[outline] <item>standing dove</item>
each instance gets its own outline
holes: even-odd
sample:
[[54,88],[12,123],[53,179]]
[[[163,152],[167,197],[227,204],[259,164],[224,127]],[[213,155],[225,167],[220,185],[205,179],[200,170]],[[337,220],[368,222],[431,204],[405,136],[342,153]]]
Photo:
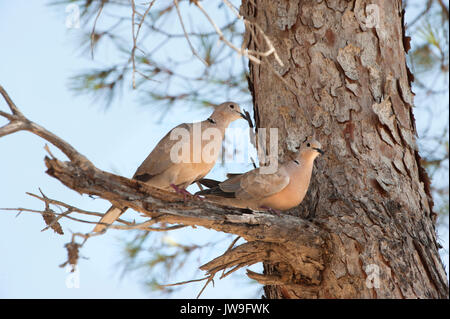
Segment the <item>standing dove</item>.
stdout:
[[[151,186],[167,190],[172,190],[187,194],[186,187],[206,176],[213,167],[219,154],[226,129],[230,123],[245,116],[241,111],[239,105],[233,102],[225,102],[216,107],[213,113],[207,120],[195,123],[184,123],[177,126],[170,131],[161,139],[153,150],[139,167],[133,177],[133,178],[146,183]],[[112,206],[104,215],[96,226],[93,231],[100,232],[115,221],[126,209],[122,209]]]
[[282,210],[287,210],[300,204],[306,195],[309,185],[315,158],[324,153],[321,149],[321,144],[312,137],[307,137],[300,147],[298,154],[295,159],[279,165],[277,171],[271,174],[264,174],[259,167],[243,174],[230,174],[228,179],[222,182],[205,179],[199,182],[211,188],[197,192],[196,195],[212,195],[210,199],[218,199],[225,205],[256,210],[263,208],[275,211]]

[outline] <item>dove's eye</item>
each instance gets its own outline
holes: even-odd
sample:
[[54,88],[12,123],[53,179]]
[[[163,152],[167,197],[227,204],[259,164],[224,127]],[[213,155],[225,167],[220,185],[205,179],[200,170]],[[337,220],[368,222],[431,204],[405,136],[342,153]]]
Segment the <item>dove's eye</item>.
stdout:
[[310,147],[311,146],[310,143],[307,143],[307,147]]
[[231,103],[230,108],[234,109],[234,105],[232,104]]

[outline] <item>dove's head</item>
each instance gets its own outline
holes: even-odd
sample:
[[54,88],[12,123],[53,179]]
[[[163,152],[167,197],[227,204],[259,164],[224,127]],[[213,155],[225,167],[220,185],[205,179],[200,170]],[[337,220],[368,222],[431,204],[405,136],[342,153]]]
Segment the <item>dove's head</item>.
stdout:
[[324,151],[320,148],[322,148],[321,144],[315,139],[311,136],[308,136],[302,143],[300,147],[299,156],[305,158],[311,159],[314,160],[317,156],[325,154],[324,153]]
[[245,119],[245,115],[242,112],[239,105],[237,103],[233,102],[226,102],[217,106],[214,111],[210,118],[216,121],[216,122],[225,121],[225,123],[229,123],[238,119],[243,118]]

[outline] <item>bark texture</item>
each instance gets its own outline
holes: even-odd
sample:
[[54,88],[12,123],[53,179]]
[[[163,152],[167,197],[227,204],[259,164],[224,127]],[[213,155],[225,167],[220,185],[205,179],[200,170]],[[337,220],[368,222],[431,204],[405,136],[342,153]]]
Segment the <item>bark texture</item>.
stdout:
[[[260,128],[279,128],[279,158],[287,158],[307,135],[313,134],[322,144],[327,154],[316,161],[312,182],[306,198],[301,205],[289,213],[308,220],[328,233],[323,256],[324,264],[312,264],[309,271],[295,265],[305,264],[298,252],[288,250],[284,262],[264,262],[265,278],[265,298],[448,298],[447,277],[439,255],[434,224],[435,218],[428,177],[421,166],[416,141],[416,130],[412,111],[414,95],[410,86],[413,77],[407,68],[405,55],[410,43],[404,34],[402,0],[353,1],[337,0],[318,1],[284,0],[243,0],[240,13],[254,25],[247,24],[244,46],[250,50],[268,50],[262,35],[258,32],[257,24],[271,40],[283,62],[283,67],[270,55],[261,65],[250,62],[249,86],[253,94],[256,126]],[[287,277],[290,284],[282,285],[267,279]],[[294,245],[284,247],[292,250]]]

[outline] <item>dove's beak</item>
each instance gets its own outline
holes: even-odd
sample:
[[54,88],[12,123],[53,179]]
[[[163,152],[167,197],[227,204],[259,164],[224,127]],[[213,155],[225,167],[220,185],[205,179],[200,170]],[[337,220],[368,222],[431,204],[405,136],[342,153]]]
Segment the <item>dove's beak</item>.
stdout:
[[318,148],[312,148],[322,155],[324,154],[324,151]]

